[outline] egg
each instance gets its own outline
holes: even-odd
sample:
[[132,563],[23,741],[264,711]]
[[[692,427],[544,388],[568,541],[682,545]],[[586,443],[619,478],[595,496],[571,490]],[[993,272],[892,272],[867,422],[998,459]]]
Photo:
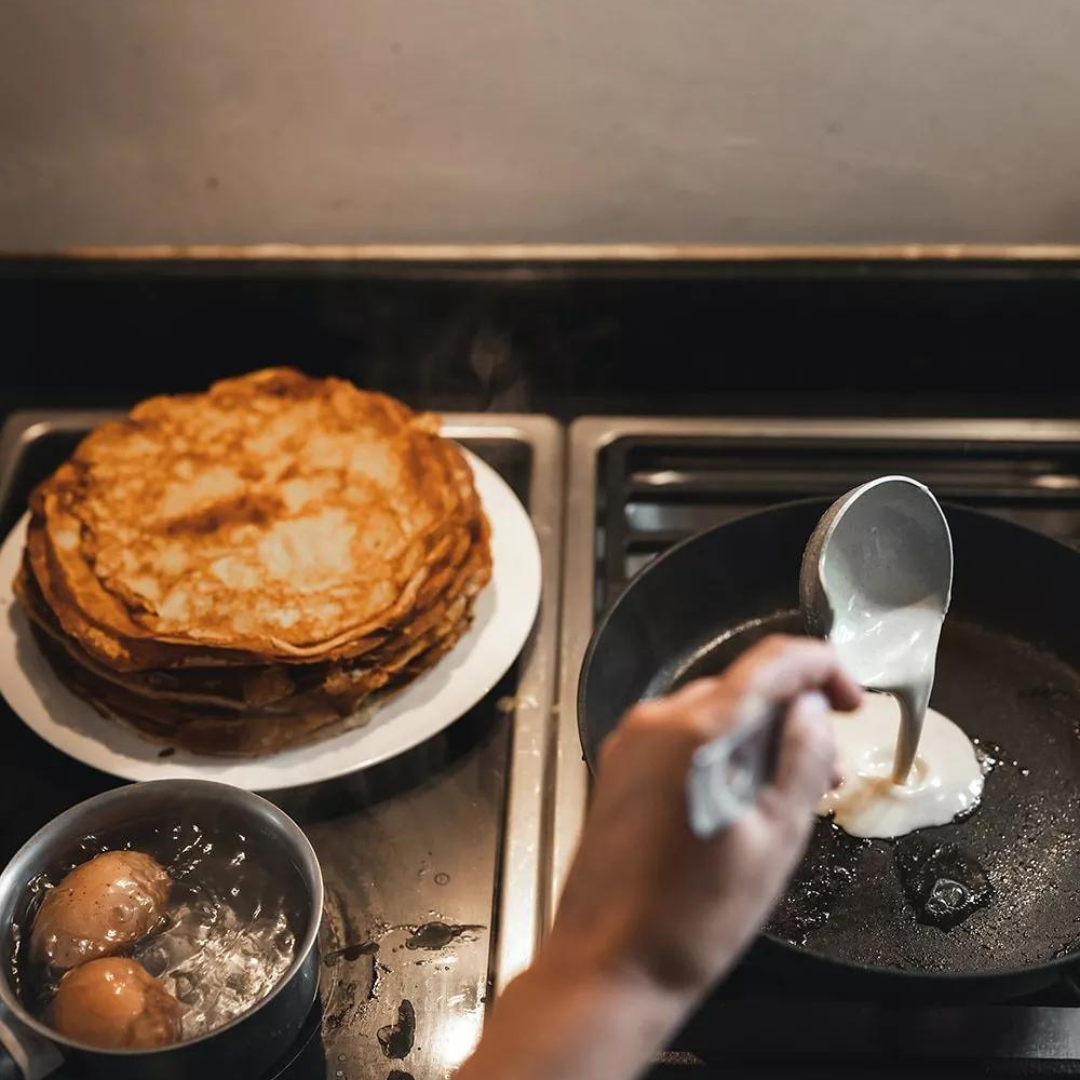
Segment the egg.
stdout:
[[152,857],[136,851],[111,851],[99,855],[73,870],[48,892],[34,920],[31,938],[31,951],[34,959],[59,970],[66,970],[93,959],[118,952],[153,930],[162,920],[172,881],[162,866]]
[[106,957],[90,961],[67,973],[62,980],[48,1011],[48,1021],[57,1032],[76,1041],[106,1049],[160,1047],[181,1039],[181,1006],[160,981],[149,974],[143,966],[134,960],[118,957]]

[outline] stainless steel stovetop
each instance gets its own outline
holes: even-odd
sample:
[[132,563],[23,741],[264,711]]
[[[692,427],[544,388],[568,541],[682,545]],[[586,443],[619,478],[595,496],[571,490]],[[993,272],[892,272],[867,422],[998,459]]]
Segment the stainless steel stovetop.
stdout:
[[[476,709],[442,735],[395,761],[341,781],[273,795],[309,832],[323,862],[330,897],[323,937],[322,1014],[309,1024],[310,1043],[281,1077],[342,1080],[393,1075],[425,1080],[447,1077],[472,1045],[491,997],[530,961],[554,910],[587,808],[588,782],[577,735],[577,673],[597,616],[646,560],[687,534],[770,503],[806,496],[835,494],[871,474],[897,470],[921,476],[944,498],[971,502],[1080,544],[1080,421],[874,421],[580,419],[565,434],[553,421],[536,416],[449,415],[445,429],[495,466],[524,500],[540,538],[546,576],[540,618],[517,668]],[[1032,1001],[901,1012],[878,1003],[821,1000],[812,987],[778,986],[742,969],[676,1040],[657,1066],[655,1077],[975,1075],[1080,1076],[1080,1000],[1069,986]],[[0,789],[0,859],[59,810],[117,782],[60,756],[7,714],[5,755],[21,767]],[[107,414],[51,411],[13,416],[0,437],[0,526],[6,531],[20,513],[30,486],[66,456],[79,436]],[[401,1038],[404,1001],[414,1021],[410,1040]]]

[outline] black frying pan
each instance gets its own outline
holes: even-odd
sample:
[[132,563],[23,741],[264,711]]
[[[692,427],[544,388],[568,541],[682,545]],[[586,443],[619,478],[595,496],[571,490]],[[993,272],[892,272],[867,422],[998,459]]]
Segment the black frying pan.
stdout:
[[[816,978],[843,986],[869,980],[877,992],[1008,995],[1047,984],[1080,958],[1080,552],[1022,527],[966,508],[945,507],[956,551],[954,594],[941,643],[932,705],[963,727],[999,763],[989,772],[982,805],[970,819],[920,833],[907,844],[951,843],[983,868],[996,893],[989,904],[949,931],[920,921],[902,886],[897,867],[899,842],[854,840],[827,822],[817,825],[808,855],[750,957],[752,961],[806,968]],[[703,675],[716,673],[753,642],[773,631],[801,632],[796,584],[803,547],[828,503],[813,501],[781,505],[694,536],[654,561],[631,583],[598,627],[585,660],[579,687],[580,732],[587,762],[594,769],[600,744],[630,705]]]

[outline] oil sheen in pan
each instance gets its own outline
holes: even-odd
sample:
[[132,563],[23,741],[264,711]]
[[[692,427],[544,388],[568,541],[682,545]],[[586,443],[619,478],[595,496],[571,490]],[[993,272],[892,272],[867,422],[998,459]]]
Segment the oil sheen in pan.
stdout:
[[[947,860],[959,855],[979,901],[951,930],[920,919],[903,884],[897,843],[853,839],[825,820],[817,825],[805,860],[765,930],[772,935],[841,961],[913,970],[976,974],[1037,964],[1080,949],[1080,729],[1080,677],[1071,666],[1025,642],[950,617],[942,634],[933,704],[972,736],[989,770],[982,805],[970,818],[914,834],[933,851],[944,847]],[[722,634],[655,679],[649,693],[659,693],[697,677],[718,673],[755,641],[774,632],[801,633],[800,617],[793,611],[759,619]],[[984,875],[992,895],[982,895],[977,868]]]

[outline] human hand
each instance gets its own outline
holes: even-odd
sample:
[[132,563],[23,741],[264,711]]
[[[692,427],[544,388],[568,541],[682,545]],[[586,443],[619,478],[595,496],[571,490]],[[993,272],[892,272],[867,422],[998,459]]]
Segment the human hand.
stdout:
[[[816,640],[774,636],[751,648],[720,676],[693,682],[669,697],[641,703],[630,711],[604,745],[590,814],[545,952],[549,960],[693,998],[700,995],[735,962],[775,905],[805,848],[819,797],[836,783],[834,749],[826,715],[829,706],[848,711],[857,705],[862,691],[840,668],[831,647]],[[703,841],[692,836],[687,820],[686,779],[694,750],[734,725],[740,704],[750,696],[787,706],[776,771],[747,815],[712,839]]]

